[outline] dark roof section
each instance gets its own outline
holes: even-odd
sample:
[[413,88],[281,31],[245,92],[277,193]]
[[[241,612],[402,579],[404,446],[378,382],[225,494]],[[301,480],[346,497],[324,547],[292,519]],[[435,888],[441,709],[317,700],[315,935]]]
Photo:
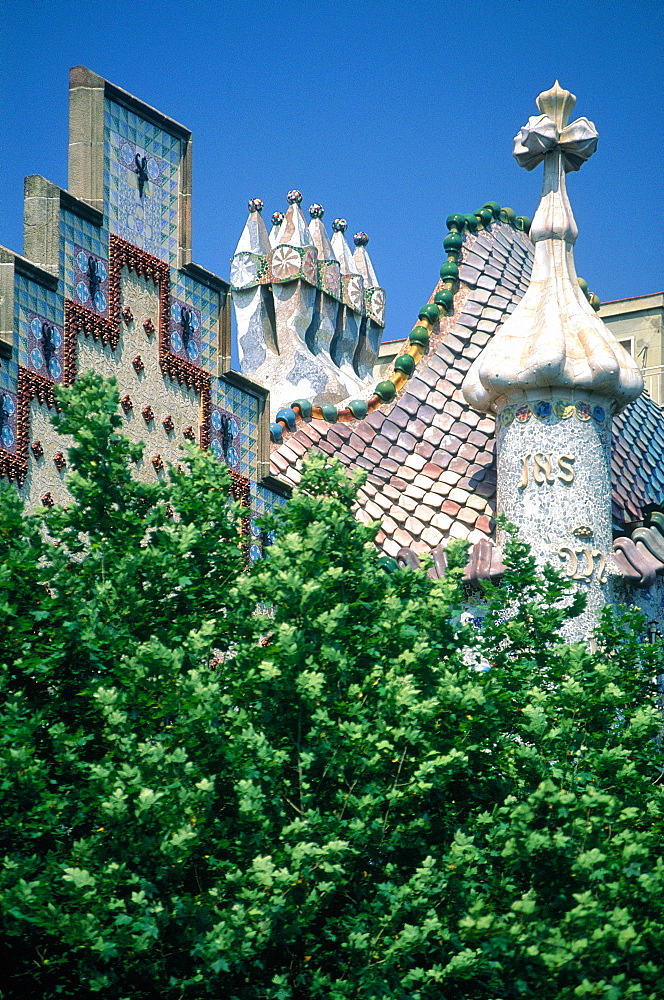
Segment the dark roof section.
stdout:
[[664,504],[664,418],[658,406],[644,393],[613,419],[612,473],[613,489],[613,515],[617,528],[642,520],[642,508],[649,504]]

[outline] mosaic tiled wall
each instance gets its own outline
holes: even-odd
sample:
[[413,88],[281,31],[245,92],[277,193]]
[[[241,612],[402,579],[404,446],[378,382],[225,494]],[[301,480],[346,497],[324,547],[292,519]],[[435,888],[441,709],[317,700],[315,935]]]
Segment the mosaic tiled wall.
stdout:
[[56,357],[61,360],[61,347],[63,332],[63,296],[17,273],[15,277],[14,292],[14,306],[16,329],[17,359],[19,364],[54,379],[53,371],[47,373],[44,356],[44,347],[39,343],[39,356],[35,350],[35,340],[42,340],[42,324],[54,325],[56,332],[55,338],[61,342],[57,345]]
[[106,99],[104,117],[104,199],[107,206],[109,228],[124,239],[169,263],[176,264],[178,250],[179,174],[182,151],[182,140],[112,100]]
[[[7,342],[11,341],[11,357],[0,354],[0,475],[13,479],[30,505],[66,501],[66,441],[50,428],[54,385],[72,383],[78,372],[91,368],[118,379],[126,434],[147,444],[137,475],[147,480],[166,475],[168,464],[178,461],[184,441],[199,441],[232,471],[234,496],[256,514],[270,502],[271,491],[257,484],[265,472],[261,437],[267,422],[262,410],[266,391],[243,378],[219,374],[231,348],[223,338],[228,283],[186,260],[188,190],[185,129],[169,120],[81,67],[73,72],[72,94],[79,85],[103,95],[87,116],[75,113],[69,124],[73,145],[87,144],[81,121],[90,129],[88,161],[74,158],[83,179],[69,175],[74,197],[39,177],[30,178],[26,203],[26,239],[34,264],[6,251],[14,272],[8,283],[3,269],[0,302],[10,303]],[[92,197],[96,189],[103,192],[103,200]],[[104,136],[96,149],[94,136]]]
[[[208,370],[212,369],[216,362],[218,329],[221,306],[219,293],[188,275],[181,272],[173,272],[171,276],[171,295],[172,301],[171,324],[171,349],[182,356]],[[188,344],[174,342],[174,332],[182,342],[183,326],[182,309],[190,310],[194,328],[192,339],[197,351],[187,350]]]

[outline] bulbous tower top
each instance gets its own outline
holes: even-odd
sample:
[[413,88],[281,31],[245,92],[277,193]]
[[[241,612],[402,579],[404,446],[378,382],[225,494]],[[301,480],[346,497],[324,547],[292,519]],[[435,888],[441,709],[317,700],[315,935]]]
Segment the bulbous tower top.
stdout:
[[574,390],[597,393],[609,399],[617,412],[643,392],[643,380],[638,366],[591,307],[579,285],[575,270],[573,250],[578,232],[566,191],[566,172],[575,171],[596,151],[598,136],[593,123],[584,117],[567,124],[577,98],[556,83],[536,99],[541,115],[531,117],[514,139],[514,157],[527,171],[544,162],[544,178],[540,202],[529,233],[536,249],[531,282],[522,300],[471,367],[463,384],[463,394],[470,405],[483,412],[500,410],[508,403],[541,391]]

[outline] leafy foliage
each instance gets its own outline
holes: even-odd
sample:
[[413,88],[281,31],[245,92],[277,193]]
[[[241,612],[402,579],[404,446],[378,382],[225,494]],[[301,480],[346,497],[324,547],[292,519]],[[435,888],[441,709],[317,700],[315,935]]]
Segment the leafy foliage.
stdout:
[[481,633],[460,623],[463,547],[451,551],[450,570],[441,582],[407,569],[387,573],[372,544],[374,530],[353,518],[354,483],[321,456],[311,458],[299,491],[267,526],[277,534],[268,557],[246,572],[238,529],[240,509],[229,500],[226,470],[193,447],[165,482],[141,485],[130,472],[140,450],[122,438],[116,388],[89,373],[60,395],[59,429],[75,440],[69,452],[71,505],[26,516],[12,487],[0,492],[0,781],[2,789],[0,900],[2,997],[219,998],[250,1000],[463,998],[468,1000],[660,998],[663,994],[664,890],[661,716],[654,676],[661,671],[659,649],[642,643],[639,616],[620,621],[606,611],[595,652],[560,641],[560,627],[580,609],[553,570],[539,575],[526,548],[514,538],[508,545],[509,570],[502,588],[487,586],[488,613]]

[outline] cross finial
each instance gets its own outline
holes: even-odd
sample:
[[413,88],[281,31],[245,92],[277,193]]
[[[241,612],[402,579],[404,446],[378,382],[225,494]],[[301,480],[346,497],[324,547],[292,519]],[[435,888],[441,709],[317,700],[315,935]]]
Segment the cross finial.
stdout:
[[470,368],[462,387],[466,400],[478,410],[501,409],[508,403],[534,394],[580,391],[605,396],[617,411],[638,396],[644,386],[638,367],[593,311],[580,288],[574,267],[573,248],[578,232],[566,191],[565,172],[578,169],[596,151],[598,135],[593,123],[583,116],[567,124],[577,99],[556,82],[553,87],[537,96],[538,116],[532,116],[515,138],[514,155],[518,163],[529,171],[544,162],[542,197],[529,232],[536,249],[530,286],[521,301]]
[[558,129],[562,129],[567,125],[572,111],[576,103],[576,96],[560,87],[557,79],[552,88],[539,94],[536,100],[537,106],[541,113],[547,116],[554,121]]
[[538,116],[531,116],[514,139],[514,155],[518,163],[528,170],[534,169],[544,158],[546,154],[558,150],[562,155],[565,172],[579,170],[581,166],[597,149],[598,134],[593,123],[583,116],[568,125],[569,117],[576,103],[576,98],[572,93],[561,88],[557,80],[552,88],[541,93],[536,100],[538,108],[542,113]]

